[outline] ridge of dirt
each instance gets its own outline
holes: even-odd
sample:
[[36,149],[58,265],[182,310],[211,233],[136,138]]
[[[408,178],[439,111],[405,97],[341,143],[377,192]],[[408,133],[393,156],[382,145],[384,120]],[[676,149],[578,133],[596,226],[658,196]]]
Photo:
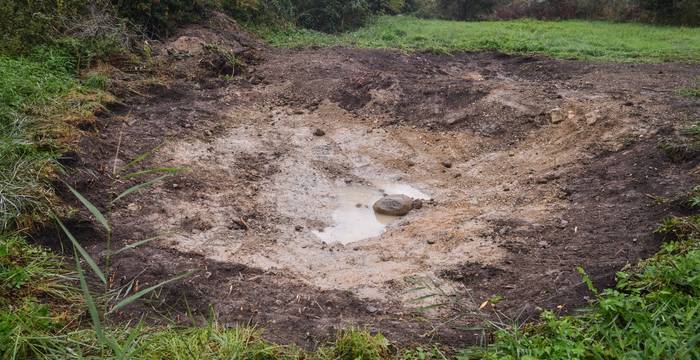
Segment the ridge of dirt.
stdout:
[[[291,50],[268,48],[220,14],[208,24],[191,26],[153,49],[157,72],[122,71],[112,86],[124,104],[101,116],[94,134],[83,137],[66,180],[103,208],[111,195],[104,184],[117,180],[121,190],[135,183],[115,178],[112,172],[148,150],[154,154],[141,168],[178,166],[190,169],[118,205],[111,214],[117,246],[164,233],[169,236],[112,259],[117,281],[137,277],[143,286],[192,268],[202,269],[195,277],[168,286],[145,306],[131,306],[119,319],[157,313],[186,323],[188,308],[206,319],[211,308],[224,323],[261,325],[272,340],[313,347],[342,326],[354,324],[382,332],[400,345],[435,341],[450,347],[479,343],[482,333],[460,330],[466,325],[479,326],[497,310],[512,316],[534,316],[541,309],[564,311],[585,304],[587,294],[575,269],[582,265],[600,287],[611,284],[615,271],[656,251],[659,241],[651,236],[653,225],[669,212],[671,204],[653,199],[669,198],[698,181],[698,160],[673,164],[657,149],[659,134],[700,116],[698,101],[681,97],[675,92],[700,75],[698,67],[678,64],[636,65],[590,63],[488,53],[463,53],[451,57],[384,50],[338,48]],[[424,207],[389,225],[385,234],[346,245],[324,243],[313,234],[332,224],[338,188],[351,183],[381,188],[388,183],[409,185],[433,197]],[[99,230],[85,225],[88,214],[83,211],[71,224],[92,255],[104,252]],[[242,62],[229,74],[222,74],[221,51],[234,53]],[[496,294],[505,297],[495,308],[478,306]],[[442,301],[447,305],[425,312],[419,309]],[[50,230],[37,238],[46,243],[54,235]],[[561,113],[561,122],[551,122],[552,110]]]

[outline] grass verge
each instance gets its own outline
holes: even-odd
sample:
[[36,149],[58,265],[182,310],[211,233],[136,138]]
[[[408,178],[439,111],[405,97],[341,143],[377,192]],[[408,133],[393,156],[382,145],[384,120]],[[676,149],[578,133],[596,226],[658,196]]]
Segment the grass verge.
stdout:
[[462,353],[459,359],[621,359],[626,358],[663,359],[681,359],[700,358],[700,215],[686,217],[670,217],[656,230],[669,240],[655,256],[639,264],[635,268],[617,273],[617,287],[604,290],[583,315],[558,317],[548,311],[543,313],[541,323],[527,325],[521,329],[502,330],[496,333],[496,341],[486,349],[473,349]]
[[0,232],[28,226],[38,218],[44,218],[52,201],[52,191],[47,183],[55,173],[57,166],[56,159],[62,143],[70,139],[76,122],[91,118],[94,111],[110,98],[106,93],[80,84],[74,77],[72,58],[57,50],[38,49],[32,57],[11,57],[0,55]]
[[273,45],[284,47],[330,46],[339,45],[366,48],[395,48],[410,51],[420,51],[425,50],[442,53],[451,53],[461,51],[493,50],[513,54],[541,54],[564,59],[572,58],[586,60],[621,62],[654,63],[671,61],[680,62],[700,62],[700,28],[666,27],[637,24],[574,20],[566,21],[546,21],[528,20],[468,22],[420,19],[408,16],[381,16],[370,24],[356,31],[333,35],[298,28],[276,29],[253,27],[253,30]]

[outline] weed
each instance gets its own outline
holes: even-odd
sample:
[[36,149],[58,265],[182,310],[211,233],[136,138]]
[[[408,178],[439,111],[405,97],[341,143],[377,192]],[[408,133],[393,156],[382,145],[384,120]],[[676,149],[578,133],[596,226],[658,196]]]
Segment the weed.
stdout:
[[700,154],[700,122],[696,122],[688,127],[681,130],[679,135],[660,141],[659,146],[660,148],[669,159],[674,162],[682,162],[694,159]]
[[700,98],[700,78],[699,78],[697,79],[696,80],[696,85],[697,86],[693,87],[684,88],[679,91],[681,95],[686,97],[693,98]]
[[101,90],[105,90],[107,86],[108,81],[107,77],[101,74],[92,74],[83,80],[83,84],[89,88]]
[[202,59],[202,65],[215,73],[220,75],[231,76],[238,74],[240,74],[245,66],[245,63],[239,60],[233,52],[223,49],[215,44],[208,43],[203,45],[203,49],[208,56]]
[[357,329],[350,329],[341,331],[337,335],[336,340],[333,346],[319,349],[319,356],[324,359],[343,360],[355,360],[359,359],[366,360],[381,360],[389,357],[389,343],[387,339],[380,334],[372,335],[368,332]]
[[405,350],[398,359],[403,360],[447,360],[447,357],[439,349],[435,347],[428,349],[422,347],[418,347],[412,350]]

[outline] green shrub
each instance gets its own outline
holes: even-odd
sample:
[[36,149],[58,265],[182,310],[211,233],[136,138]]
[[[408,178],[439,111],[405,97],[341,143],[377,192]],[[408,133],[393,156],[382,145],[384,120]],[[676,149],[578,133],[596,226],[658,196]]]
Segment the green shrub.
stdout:
[[208,6],[216,4],[206,0],[111,0],[119,15],[128,19],[139,25],[151,36],[166,36],[179,25],[199,20],[204,14]]

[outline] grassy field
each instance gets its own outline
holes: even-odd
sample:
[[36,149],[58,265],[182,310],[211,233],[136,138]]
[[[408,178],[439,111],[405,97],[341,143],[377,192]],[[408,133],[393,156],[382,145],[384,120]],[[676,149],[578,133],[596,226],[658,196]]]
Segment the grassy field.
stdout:
[[353,32],[334,35],[293,28],[281,30],[259,27],[253,29],[271,44],[282,47],[329,46],[338,45],[368,48],[396,48],[409,51],[425,50],[446,53],[461,51],[492,50],[516,54],[541,54],[564,59],[571,58],[600,61],[650,63],[671,61],[682,62],[700,62],[700,28],[663,27],[628,23],[611,23],[573,20],[556,22],[531,20],[468,22],[418,19],[406,16],[385,16],[377,19],[372,23]]

